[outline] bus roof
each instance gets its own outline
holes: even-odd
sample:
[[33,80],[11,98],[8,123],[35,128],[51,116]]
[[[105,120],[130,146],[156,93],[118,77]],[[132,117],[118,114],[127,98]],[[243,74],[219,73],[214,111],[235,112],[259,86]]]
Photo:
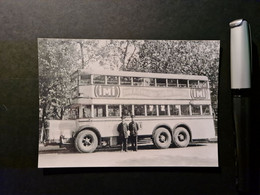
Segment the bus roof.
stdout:
[[158,78],[177,79],[198,80],[207,80],[209,79],[205,76],[195,75],[175,74],[159,73],[140,72],[124,71],[116,71],[106,70],[102,71],[98,70],[80,69],[79,69],[72,74],[72,76],[76,74],[83,75],[90,75],[94,74],[99,75],[116,76],[135,77],[154,78]]

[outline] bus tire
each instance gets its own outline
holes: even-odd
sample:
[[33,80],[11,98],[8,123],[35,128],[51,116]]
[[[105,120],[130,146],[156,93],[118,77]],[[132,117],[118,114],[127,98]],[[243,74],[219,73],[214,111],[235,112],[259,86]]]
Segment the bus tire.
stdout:
[[82,130],[77,136],[75,140],[75,146],[78,151],[82,153],[89,153],[94,152],[98,145],[98,140],[97,136],[93,131],[89,130]]
[[163,128],[158,128],[155,132],[153,137],[153,141],[156,147],[160,149],[164,149],[169,147],[171,143],[171,135],[169,131],[167,129]]
[[190,141],[190,135],[187,129],[183,127],[178,127],[178,129],[177,127],[173,133],[173,143],[176,147],[180,148],[178,147],[184,147],[188,146],[188,145]]

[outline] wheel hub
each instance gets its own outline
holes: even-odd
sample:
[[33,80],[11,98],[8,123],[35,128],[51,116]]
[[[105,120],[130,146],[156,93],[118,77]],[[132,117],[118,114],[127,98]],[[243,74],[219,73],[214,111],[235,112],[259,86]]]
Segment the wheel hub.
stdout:
[[185,136],[183,134],[179,134],[178,137],[178,138],[180,141],[184,141],[185,140]]
[[90,146],[91,144],[91,139],[89,137],[85,137],[82,141],[83,145],[86,146]]
[[166,136],[162,134],[159,136],[160,143],[161,142],[163,142],[163,144],[166,140]]

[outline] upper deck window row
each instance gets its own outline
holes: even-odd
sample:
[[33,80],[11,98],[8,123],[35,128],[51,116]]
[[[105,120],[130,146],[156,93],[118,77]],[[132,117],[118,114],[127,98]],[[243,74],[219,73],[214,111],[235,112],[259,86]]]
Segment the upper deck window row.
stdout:
[[206,80],[196,80],[176,79],[156,78],[135,77],[117,76],[96,75],[81,75],[80,78],[80,85],[100,84],[109,85],[115,85],[136,86],[144,86],[165,87],[175,87],[188,88],[186,87],[195,88],[208,88],[208,85]]

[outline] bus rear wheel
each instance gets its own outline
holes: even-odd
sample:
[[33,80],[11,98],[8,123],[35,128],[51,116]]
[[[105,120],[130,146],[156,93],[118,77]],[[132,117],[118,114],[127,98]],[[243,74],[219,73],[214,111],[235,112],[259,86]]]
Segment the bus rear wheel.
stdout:
[[77,136],[75,140],[75,146],[78,151],[82,153],[89,153],[94,152],[98,145],[98,140],[97,136],[93,131],[89,130],[82,130]]
[[176,147],[184,147],[188,146],[188,145],[190,141],[190,137],[189,133],[187,129],[183,127],[179,127],[177,128],[176,128],[173,134],[173,142]]
[[169,147],[171,143],[171,135],[169,131],[167,129],[163,128],[158,128],[155,132],[153,138],[154,143],[157,148],[164,149]]

